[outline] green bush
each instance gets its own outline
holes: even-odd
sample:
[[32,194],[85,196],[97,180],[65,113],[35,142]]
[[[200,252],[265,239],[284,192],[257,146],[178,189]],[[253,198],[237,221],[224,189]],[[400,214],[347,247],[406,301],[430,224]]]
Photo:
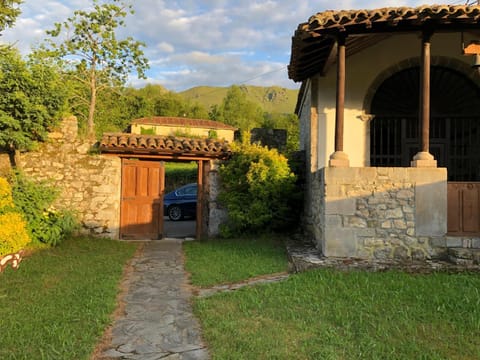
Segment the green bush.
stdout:
[[12,190],[10,185],[5,178],[0,178],[0,257],[20,250],[26,246],[31,240],[26,229],[26,223],[21,214],[15,209],[12,196]]
[[21,173],[17,173],[12,177],[13,187],[13,199],[16,207],[22,211],[27,222],[27,228],[33,242],[42,243],[52,246],[56,246],[74,231],[78,224],[74,212],[70,210],[57,209],[52,205],[58,195],[58,191],[51,185],[44,181],[40,182],[36,182],[28,179]]
[[298,214],[294,209],[295,203],[299,197],[299,192],[295,185],[296,178],[289,168],[287,159],[276,150],[256,145],[245,144],[232,144],[232,158],[219,168],[222,184],[222,190],[219,195],[219,199],[228,211],[228,222],[222,226],[221,231],[222,235],[227,237],[243,233],[282,230],[293,227]]
[[186,184],[191,183],[197,182],[197,171],[198,171],[196,162],[165,162],[165,171],[166,175],[165,180],[165,191],[166,193]]

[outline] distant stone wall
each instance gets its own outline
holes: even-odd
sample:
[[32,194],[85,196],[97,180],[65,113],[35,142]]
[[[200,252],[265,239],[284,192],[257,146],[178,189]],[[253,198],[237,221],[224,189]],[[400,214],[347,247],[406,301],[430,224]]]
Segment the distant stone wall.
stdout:
[[442,256],[444,251],[447,217],[447,176],[446,169],[430,168],[370,168],[323,168],[316,173],[312,182],[312,210],[314,227],[312,237],[325,256],[386,260],[390,259],[401,260],[423,260]]
[[71,117],[64,120],[60,131],[51,133],[47,142],[40,145],[36,151],[23,153],[16,156],[16,164],[26,175],[35,179],[52,181],[56,188],[60,190],[60,195],[55,205],[76,211],[79,215],[82,225],[82,233],[85,233],[113,238],[118,238],[119,234],[120,198],[121,184],[121,161],[119,157],[94,154],[89,154],[92,144],[77,138],[78,127],[76,118]]
[[287,142],[287,131],[284,129],[253,128],[250,132],[250,143],[258,143],[271,149],[275,148],[280,151],[285,150]]

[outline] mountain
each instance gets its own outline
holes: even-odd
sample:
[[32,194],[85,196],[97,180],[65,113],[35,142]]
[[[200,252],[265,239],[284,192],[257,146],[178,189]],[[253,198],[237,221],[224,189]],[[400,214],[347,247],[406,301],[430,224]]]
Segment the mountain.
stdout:
[[[295,108],[298,94],[298,90],[294,89],[288,89],[276,86],[266,87],[243,85],[239,87],[246,93],[249,100],[258,104],[263,108],[265,112],[288,113],[293,113]],[[225,87],[198,86],[178,93],[186,99],[193,102],[197,102],[203,105],[208,109],[215,104],[220,105],[226,95],[229,88]]]

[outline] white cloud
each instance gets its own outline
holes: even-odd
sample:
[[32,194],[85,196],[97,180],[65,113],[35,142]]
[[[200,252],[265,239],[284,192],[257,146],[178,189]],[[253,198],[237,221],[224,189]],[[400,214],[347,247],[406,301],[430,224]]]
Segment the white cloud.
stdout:
[[171,53],[175,51],[175,49],[173,45],[167,42],[163,41],[158,44],[157,45],[156,47],[159,51],[167,53]]
[[[299,2],[288,0],[149,0],[135,1],[129,0],[134,7],[135,15],[127,17],[127,26],[119,31],[120,36],[131,36],[146,43],[145,55],[150,59],[151,67],[148,73],[150,83],[159,83],[171,90],[180,90],[199,85],[212,85],[225,86],[242,83],[261,85],[278,85],[286,87],[299,87],[288,79],[286,66],[289,61],[291,38],[299,23],[307,21],[310,16],[320,11],[332,9],[373,8],[391,6],[417,6],[423,1],[375,0],[362,1],[354,0],[341,0],[334,2],[323,0],[307,0]],[[65,21],[77,9],[85,9],[91,5],[91,0],[52,0],[46,1],[26,0],[21,6],[22,14],[14,28],[5,31],[0,41],[17,42],[17,46],[25,53],[45,36],[45,30],[52,28],[55,22]],[[140,86],[146,80],[135,80],[132,76],[131,83]]]

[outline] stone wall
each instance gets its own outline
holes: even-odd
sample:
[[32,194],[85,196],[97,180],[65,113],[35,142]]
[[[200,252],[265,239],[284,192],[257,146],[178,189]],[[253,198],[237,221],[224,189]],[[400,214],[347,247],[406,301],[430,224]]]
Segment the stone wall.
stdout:
[[82,232],[112,238],[118,238],[119,234],[120,201],[121,181],[121,161],[119,157],[94,154],[90,154],[92,144],[77,138],[78,127],[76,118],[72,117],[64,120],[60,131],[51,133],[47,142],[40,145],[36,151],[18,154],[16,158],[17,165],[26,175],[35,179],[51,181],[60,192],[59,199],[55,205],[76,211],[82,223]]
[[430,168],[370,168],[323,168],[316,173],[312,181],[312,209],[314,228],[312,235],[317,246],[325,256],[342,257],[353,257],[365,259],[425,260],[443,255],[447,220],[447,176],[446,169]]
[[284,151],[286,147],[287,143],[287,130],[283,129],[254,128],[250,132],[250,143],[258,143],[271,149],[274,148],[280,151]]
[[207,237],[217,237],[220,233],[220,226],[227,221],[227,211],[218,201],[218,197],[221,187],[220,177],[218,173],[218,168],[220,165],[220,161],[211,161],[207,178],[208,185],[206,188],[206,202],[207,214],[205,227]]
[[[75,116],[64,120],[59,130],[49,134],[48,141],[39,145],[34,151],[16,154],[15,159],[16,165],[30,178],[40,180],[46,180],[54,185],[60,192],[58,199],[55,206],[72,210],[77,213],[82,224],[81,233],[118,239],[120,230],[121,174],[121,158],[115,155],[103,155],[96,153],[92,143],[77,138],[78,126]],[[220,224],[227,220],[226,210],[218,204],[217,198],[220,187],[219,175],[217,170],[220,163],[212,160],[205,169],[204,176],[204,204],[203,235],[210,237],[218,236]],[[9,172],[11,168],[11,162],[8,154],[0,154],[0,174]]]

